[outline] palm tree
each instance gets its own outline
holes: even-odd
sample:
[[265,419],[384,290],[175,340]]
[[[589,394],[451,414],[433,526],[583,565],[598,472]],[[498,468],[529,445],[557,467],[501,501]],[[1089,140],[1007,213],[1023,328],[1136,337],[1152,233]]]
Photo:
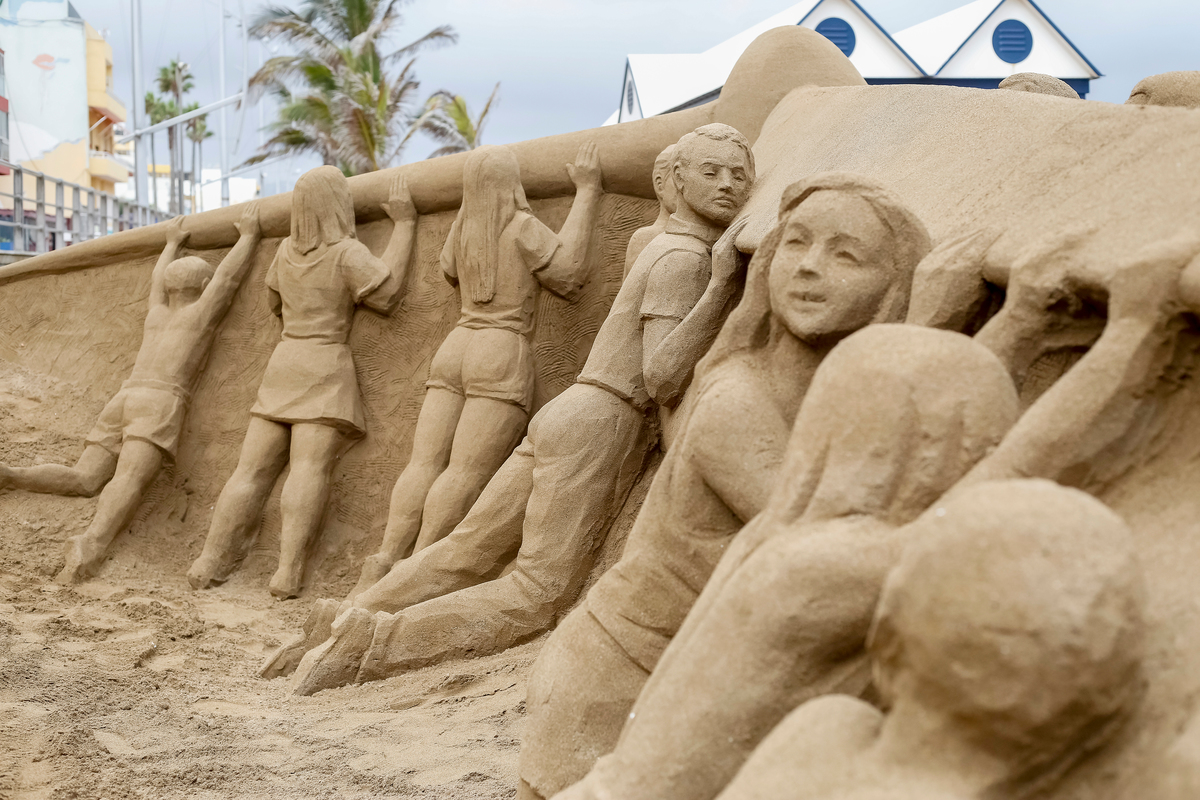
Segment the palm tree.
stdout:
[[[414,56],[423,48],[454,43],[458,37],[449,26],[439,26],[413,42],[384,55],[379,52],[386,36],[403,22],[399,10],[402,0],[308,0],[299,12],[280,6],[269,7],[250,30],[259,39],[281,39],[296,47],[298,54],[270,58],[250,80],[253,100],[270,90],[280,103],[278,119],[267,127],[272,136],[248,163],[256,163],[272,156],[310,152],[351,175],[387,167],[398,155],[408,140],[412,118],[409,108],[418,86],[413,74]],[[388,66],[405,63],[394,77],[389,75]]]
[[[194,88],[194,77],[190,71],[189,65],[176,59],[172,59],[168,66],[160,68],[156,83],[159,92],[173,96],[173,105],[177,111],[183,107],[182,96]],[[182,213],[183,150],[181,133],[178,126],[168,127],[168,143],[171,159],[172,184],[171,213]]]
[[430,158],[462,152],[474,149],[482,144],[482,134],[491,108],[497,96],[500,84],[498,82],[477,118],[472,119],[465,98],[443,90],[430,97],[426,104],[426,111],[418,127],[443,146],[430,154]]
[[[204,140],[211,137],[215,134],[207,128],[207,114],[190,119],[186,124],[186,136],[192,144],[192,201],[193,211],[197,210],[197,201],[199,196],[203,167],[202,145]],[[199,107],[199,103],[193,103],[184,109],[185,114]]]
[[[144,99],[144,109],[152,126],[171,117],[170,108],[171,104],[165,103],[163,99],[152,92],[147,92]],[[155,141],[157,134],[150,134],[152,176],[151,174],[154,207],[158,210],[159,206],[157,184],[157,167],[155,151]]]

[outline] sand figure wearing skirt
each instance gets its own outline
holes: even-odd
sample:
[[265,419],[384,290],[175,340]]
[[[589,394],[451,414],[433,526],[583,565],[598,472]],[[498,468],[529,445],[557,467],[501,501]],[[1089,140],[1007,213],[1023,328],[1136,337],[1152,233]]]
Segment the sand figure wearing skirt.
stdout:
[[292,467],[282,490],[281,552],[278,569],[270,583],[270,592],[280,598],[296,596],[301,588],[306,552],[322,523],[334,465],[351,444],[366,434],[353,357],[347,343],[356,306],[361,304],[386,315],[396,308],[411,258],[416,212],[402,177],[394,179],[385,210],[396,224],[383,258],[377,258],[356,238],[353,204],[347,180],[334,166],[313,169],[298,180],[294,191],[290,236],[281,243],[266,279],[273,309],[283,320],[282,336],[265,371],[236,470],[219,497],[202,554],[190,568],[187,578],[194,588],[205,588],[228,577],[249,548],[267,497],[288,462]]

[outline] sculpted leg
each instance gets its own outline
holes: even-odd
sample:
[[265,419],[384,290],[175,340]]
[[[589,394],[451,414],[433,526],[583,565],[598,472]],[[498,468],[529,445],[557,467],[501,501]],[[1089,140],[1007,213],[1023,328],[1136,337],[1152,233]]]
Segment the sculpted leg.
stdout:
[[480,397],[468,397],[465,403],[455,436],[449,464],[433,484],[426,499],[415,549],[419,551],[446,537],[466,515],[490,479],[512,451],[524,433],[528,418],[524,409],[511,403]]
[[395,484],[392,492],[387,524],[380,550],[365,561],[360,580],[347,599],[352,599],[382,578],[394,564],[409,553],[422,528],[422,513],[431,487],[450,462],[452,447],[465,400],[464,396],[446,389],[431,387],[427,392],[416,426],[410,459]]
[[300,591],[308,548],[321,528],[329,495],[332,472],[340,453],[347,443],[345,435],[338,429],[320,424],[295,424],[292,431],[291,468],[281,494],[282,522],[279,566],[270,583],[270,593],[280,598],[295,597]]
[[118,456],[98,445],[89,444],[73,468],[56,464],[46,464],[29,467],[10,467],[0,464],[0,489],[9,488],[49,494],[90,497],[95,496],[112,477],[116,469]]
[[130,439],[123,444],[115,474],[100,494],[93,520],[86,532],[67,540],[65,565],[55,579],[59,584],[71,584],[90,576],[99,567],[112,540],[131,524],[145,494],[161,470],[163,455],[159,448],[145,441]]
[[202,589],[226,579],[244,556],[260,521],[264,504],[276,480],[288,462],[291,427],[252,415],[237,468],[223,489],[217,503],[202,554],[188,571],[188,579],[193,588]]

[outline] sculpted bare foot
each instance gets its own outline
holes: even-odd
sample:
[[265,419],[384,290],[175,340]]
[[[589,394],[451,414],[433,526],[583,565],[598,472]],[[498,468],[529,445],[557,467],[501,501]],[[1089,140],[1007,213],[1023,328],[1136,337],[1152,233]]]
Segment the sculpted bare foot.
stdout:
[[302,633],[293,640],[280,648],[265,661],[259,672],[261,677],[271,679],[288,675],[295,671],[303,656],[330,637],[331,629],[339,607],[338,601],[331,599],[321,599],[316,602],[303,626]]
[[303,562],[296,564],[288,564],[280,563],[269,584],[269,592],[278,599],[288,599],[298,597],[302,591]]
[[194,590],[202,590],[223,582],[225,578],[221,575],[222,567],[219,560],[202,554],[193,564],[187,574],[188,581]]
[[294,694],[308,696],[322,690],[350,684],[355,681],[361,660],[370,646],[374,631],[374,614],[364,609],[352,608],[335,622],[333,636],[303,657],[294,677]]
[[370,556],[365,560],[360,578],[356,585],[346,599],[353,599],[371,587],[389,573],[394,562],[383,554],[376,553]]
[[70,585],[81,582],[91,576],[102,562],[105,554],[105,548],[86,535],[77,535],[68,539],[65,543],[65,565],[55,578],[55,582],[61,585]]

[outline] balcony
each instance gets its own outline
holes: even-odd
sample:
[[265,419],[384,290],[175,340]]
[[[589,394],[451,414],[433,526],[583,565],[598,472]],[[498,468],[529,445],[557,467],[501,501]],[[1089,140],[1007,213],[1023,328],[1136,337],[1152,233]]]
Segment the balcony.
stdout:
[[89,150],[89,173],[94,177],[117,183],[127,181],[134,169],[115,153],[95,150]]
[[88,101],[89,107],[99,114],[114,122],[124,122],[127,114],[126,108],[123,102],[115,97],[107,89],[88,89]]

